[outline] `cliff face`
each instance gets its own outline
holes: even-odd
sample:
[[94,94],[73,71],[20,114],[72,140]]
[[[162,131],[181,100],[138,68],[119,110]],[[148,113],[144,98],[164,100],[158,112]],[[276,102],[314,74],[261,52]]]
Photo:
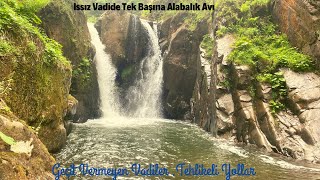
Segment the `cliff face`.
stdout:
[[[179,14],[161,23],[160,33],[160,44],[163,50],[164,62],[164,106],[167,117],[177,119],[190,119],[206,131],[210,131],[210,119],[213,107],[211,103],[216,104],[217,133],[221,137],[232,139],[236,142],[247,144],[254,144],[270,152],[274,152],[297,159],[305,159],[319,164],[319,123],[317,119],[319,112],[318,104],[319,98],[319,76],[311,72],[295,72],[287,68],[280,68],[279,73],[271,72],[275,75],[280,73],[283,79],[277,79],[272,81],[282,81],[275,84],[259,81],[256,77],[258,71],[265,68],[257,63],[259,67],[251,66],[230,61],[229,54],[234,51],[233,47],[237,39],[236,35],[228,34],[216,39],[217,50],[213,53],[218,54],[217,63],[217,70],[215,97],[217,101],[213,102],[210,92],[212,75],[212,62],[206,58],[205,50],[199,47],[202,36],[208,32],[200,30],[207,25],[198,24],[195,32],[191,32],[183,22],[184,15]],[[306,20],[300,18],[296,19],[299,23],[291,23],[298,27],[287,28],[293,45],[297,43],[304,52],[316,58],[319,51],[314,49],[318,47],[317,20],[314,16],[299,12],[305,16]],[[286,95],[283,100],[284,108],[275,113],[275,105],[271,103],[275,95],[277,86],[283,86]],[[258,7],[257,15],[262,12],[266,13],[268,6]],[[215,34],[222,28],[220,20],[225,21],[223,17],[218,18],[218,23]],[[289,5],[291,1],[278,1],[277,3]],[[296,33],[293,29],[300,29]],[[296,17],[290,15],[291,19]],[[314,11],[314,15],[318,12]]]
[[273,0],[273,15],[282,32],[286,33],[290,41],[293,45],[297,47],[305,53],[313,57],[318,67],[320,67],[320,1],[293,0],[289,0],[285,1],[279,0]]
[[[39,176],[45,179],[52,178],[50,170],[54,160],[48,152],[48,150],[52,152],[59,150],[66,141],[66,132],[63,119],[67,111],[69,93],[71,81],[71,64],[62,54],[61,45],[51,39],[38,28],[34,24],[40,23],[38,17],[34,14],[37,9],[30,4],[27,5],[25,1],[1,1],[0,4],[1,9],[0,14],[1,19],[0,24],[1,29],[0,34],[0,113],[0,132],[12,137],[17,142],[15,150],[11,149],[14,144],[9,144],[2,137],[0,141],[0,157],[1,161],[0,174],[0,179],[9,179],[13,177],[16,179],[33,179]],[[19,146],[18,142],[24,142]],[[18,152],[27,150],[29,152]]]
[[82,11],[74,11],[71,6],[74,1],[70,0],[59,0],[57,1],[52,1],[38,13],[42,21],[42,25],[49,37],[59,42],[63,48],[63,55],[69,59],[73,67],[73,72],[71,88],[71,93],[78,101],[77,111],[73,119],[76,121],[82,121],[91,118],[99,117],[99,91],[97,79],[97,74],[94,61],[94,50],[90,42],[90,35],[88,30],[86,17]]
[[99,33],[101,40],[106,47],[106,51],[111,57],[113,63],[117,69],[117,74],[116,81],[119,88],[119,91],[123,106],[126,107],[128,99],[124,98],[130,86],[132,86],[135,81],[138,77],[138,73],[141,69],[140,65],[143,58],[147,55],[148,49],[148,41],[149,41],[146,29],[142,25],[140,19],[134,15],[123,11],[108,11],[102,15],[99,20],[95,25]]
[[[286,109],[276,113],[273,112],[270,104],[274,92],[272,84],[258,82],[254,79],[253,71],[250,67],[222,61],[218,65],[218,79],[217,102],[218,135],[228,138],[235,138],[235,142],[240,142],[254,144],[267,150],[275,152],[298,159],[306,159],[314,162],[318,162],[319,142],[318,122],[315,118],[319,112],[317,104],[319,98],[318,91],[318,81],[320,77],[313,73],[297,73],[287,69],[282,69],[288,93],[286,100]],[[217,40],[218,46],[218,52],[223,60],[227,58],[229,51],[224,50],[230,49],[234,39],[229,37],[229,35]],[[228,86],[221,86],[226,78],[229,82]],[[247,89],[252,85],[253,89]]]
[[[217,40],[217,44],[218,48],[216,53],[219,54],[217,69],[217,87],[215,93],[216,97],[217,117],[217,131],[219,136],[246,144],[254,144],[261,148],[291,157],[297,159],[305,159],[319,164],[319,132],[318,128],[319,124],[317,116],[319,116],[319,82],[320,77],[314,73],[298,73],[288,69],[282,69],[288,93],[286,100],[286,109],[276,113],[272,112],[272,109],[269,103],[273,95],[272,85],[267,83],[262,83],[255,80],[253,71],[250,67],[228,62],[227,57],[232,50],[232,45],[235,41],[235,37],[231,35],[227,35]],[[197,59],[197,77],[194,88],[193,96],[191,100],[191,115],[193,122],[203,128],[204,130],[209,131],[210,107],[211,97],[209,93],[210,87],[209,80],[211,77],[210,66],[200,53]],[[252,85],[253,89],[247,89]]]
[[189,29],[184,22],[185,13],[180,13],[173,17],[166,20],[161,24],[160,33],[160,44],[163,52],[164,90],[163,98],[164,112],[167,118],[180,119],[190,119],[190,101],[193,94],[193,88],[195,84],[197,76],[197,66],[199,54],[199,46],[203,35],[207,33],[207,25],[206,20],[201,21],[194,31]]

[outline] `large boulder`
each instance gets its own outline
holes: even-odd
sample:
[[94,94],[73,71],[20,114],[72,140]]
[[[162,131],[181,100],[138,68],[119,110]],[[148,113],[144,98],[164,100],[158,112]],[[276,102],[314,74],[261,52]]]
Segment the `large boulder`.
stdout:
[[16,143],[26,144],[26,146],[15,148],[11,145],[6,143],[0,137],[0,179],[18,179],[22,180],[33,179],[54,179],[51,169],[54,163],[54,159],[49,153],[46,147],[40,140],[33,130],[23,121],[18,118],[11,112],[9,107],[0,98],[0,132],[14,139]]

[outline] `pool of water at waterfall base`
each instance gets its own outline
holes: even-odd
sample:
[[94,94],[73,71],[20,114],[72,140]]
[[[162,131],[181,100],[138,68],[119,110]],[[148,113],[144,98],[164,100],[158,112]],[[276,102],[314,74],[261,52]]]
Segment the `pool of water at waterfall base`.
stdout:
[[[287,159],[282,159],[278,156],[267,154],[257,148],[247,147],[240,147],[231,142],[221,139],[214,138],[198,127],[189,123],[178,121],[162,119],[132,118],[116,117],[118,118],[111,118],[91,120],[83,124],[75,124],[72,132],[68,137],[67,145],[59,153],[55,155],[57,163],[60,163],[61,167],[68,167],[72,164],[78,166],[82,164],[95,168],[127,168],[129,175],[125,176],[118,175],[116,179],[214,179],[220,180],[226,179],[226,175],[221,166],[228,167],[229,163],[231,168],[237,168],[237,164],[243,164],[245,168],[254,168],[255,176],[231,176],[231,179],[266,179],[270,180],[283,179],[320,179],[320,167],[316,165],[302,163]],[[186,163],[183,167],[183,172],[189,168],[189,163],[193,169],[196,164],[201,165],[205,168],[211,168],[213,163],[217,166],[215,173],[219,171],[219,175],[213,176],[187,176],[186,174],[180,175],[181,171],[181,163]],[[135,175],[131,168],[134,164],[143,168],[155,167],[156,163],[160,168],[164,168],[168,169],[168,175],[160,176],[149,176]],[[112,179],[112,176],[85,176],[79,172],[77,176],[71,177],[71,179]],[[179,163],[178,170],[176,168]]]

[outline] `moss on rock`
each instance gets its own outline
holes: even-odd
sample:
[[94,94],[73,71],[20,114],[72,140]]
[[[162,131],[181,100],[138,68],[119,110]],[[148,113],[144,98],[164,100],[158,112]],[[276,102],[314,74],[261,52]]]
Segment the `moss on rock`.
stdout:
[[[34,179],[38,178],[45,179],[52,179],[54,178],[51,172],[51,168],[54,163],[54,159],[49,153],[47,149],[37,136],[35,131],[30,127],[22,120],[18,118],[9,110],[7,111],[0,111],[0,131],[11,137],[16,141],[28,141],[32,138],[32,144],[33,146],[30,157],[24,153],[17,153],[10,151],[10,146],[0,139],[0,179],[17,179],[21,180],[28,179]],[[0,109],[10,109],[1,98],[0,101]]]
[[[0,48],[0,54],[5,54],[0,57],[0,67],[1,71],[0,76],[0,82],[3,82],[3,90],[0,94],[0,98],[5,100],[13,113],[19,117],[25,120],[27,124],[36,127],[40,126],[43,128],[53,128],[58,127],[63,124],[63,118],[66,112],[67,106],[67,99],[70,88],[71,74],[72,70],[69,62],[62,54],[61,45],[46,36],[38,27],[34,26],[34,19],[37,19],[36,14],[27,7],[28,3],[13,0],[9,0],[4,2],[0,2],[1,7],[0,12],[0,16],[3,17],[0,22],[0,36],[3,42],[15,48]],[[39,135],[42,140],[46,140],[46,145],[51,144],[50,140],[61,133],[42,134],[41,130]]]
[[71,89],[71,94],[79,101],[77,113],[73,118],[76,120],[81,119],[95,118],[99,116],[99,92],[95,64],[93,59],[94,55],[94,50],[90,42],[90,35],[88,30],[86,17],[82,11],[74,11],[72,8],[73,0],[56,0],[51,2],[41,10],[38,14],[42,21],[41,25],[50,38],[52,38],[62,44],[63,55],[69,59],[73,67],[73,71]]

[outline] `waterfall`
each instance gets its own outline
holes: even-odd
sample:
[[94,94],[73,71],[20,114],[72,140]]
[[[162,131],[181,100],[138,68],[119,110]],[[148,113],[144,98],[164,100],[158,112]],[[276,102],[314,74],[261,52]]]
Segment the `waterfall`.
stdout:
[[95,58],[100,92],[101,105],[100,109],[102,110],[102,118],[112,117],[122,115],[130,117],[149,118],[160,118],[162,115],[161,100],[162,90],[163,72],[162,68],[163,66],[160,47],[158,43],[157,26],[154,22],[152,27],[146,20],[141,20],[142,25],[148,33],[148,48],[146,57],[142,59],[139,65],[139,71],[135,82],[127,91],[126,97],[129,101],[127,107],[126,114],[120,114],[119,96],[115,81],[116,73],[117,73],[116,69],[112,63],[111,58],[104,50],[105,48],[101,41],[97,31],[92,23],[88,23],[88,27],[91,35],[92,43],[95,46],[96,52]]
[[91,42],[94,46],[96,50],[95,60],[96,64],[99,87],[100,93],[100,102],[101,100],[100,108],[102,112],[102,118],[106,117],[110,117],[119,116],[120,112],[119,104],[119,100],[116,86],[115,81],[116,73],[117,73],[116,69],[112,63],[111,58],[104,50],[105,48],[101,41],[98,33],[96,29],[92,23],[88,23],[88,27],[91,37]]
[[140,66],[138,77],[134,85],[130,87],[126,98],[129,100],[128,111],[128,115],[134,117],[147,117],[158,118],[162,116],[161,101],[162,90],[163,78],[163,64],[162,60],[160,47],[158,41],[157,28],[157,24],[153,22],[153,29],[147,21],[141,19],[142,26],[147,30],[149,38],[148,51],[147,56],[141,61]]

